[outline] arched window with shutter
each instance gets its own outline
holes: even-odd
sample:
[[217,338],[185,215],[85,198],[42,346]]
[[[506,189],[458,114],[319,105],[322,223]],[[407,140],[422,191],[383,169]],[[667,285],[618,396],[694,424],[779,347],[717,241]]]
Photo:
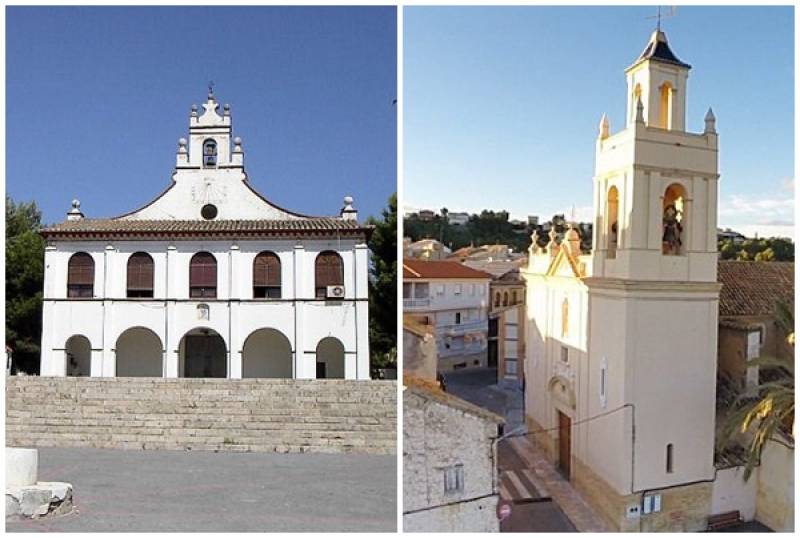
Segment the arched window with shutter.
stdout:
[[195,298],[216,298],[217,294],[217,262],[213,255],[207,252],[199,252],[192,257],[190,263],[190,297]]
[[94,262],[92,257],[88,253],[81,252],[72,255],[68,263],[67,296],[70,298],[91,298],[95,295],[93,293],[94,277]]
[[342,258],[336,252],[330,251],[323,251],[317,256],[315,264],[315,294],[316,298],[326,298],[326,291],[328,286],[340,285],[344,285],[343,265]]
[[129,257],[127,267],[127,298],[153,298],[154,264],[152,257],[148,254],[144,252],[136,252]]
[[279,258],[275,253],[266,251],[260,253],[255,257],[253,265],[253,298],[281,298],[281,263]]

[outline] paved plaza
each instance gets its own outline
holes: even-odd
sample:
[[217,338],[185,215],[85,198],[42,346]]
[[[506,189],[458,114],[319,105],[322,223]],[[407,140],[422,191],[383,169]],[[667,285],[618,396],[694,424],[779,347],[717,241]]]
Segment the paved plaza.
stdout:
[[397,519],[397,460],[395,455],[231,453],[92,449],[86,448],[41,448],[39,452],[39,481],[66,481],[73,485],[75,510],[67,515],[36,520],[7,520],[5,529],[10,532],[173,531],[330,531],[395,531]]

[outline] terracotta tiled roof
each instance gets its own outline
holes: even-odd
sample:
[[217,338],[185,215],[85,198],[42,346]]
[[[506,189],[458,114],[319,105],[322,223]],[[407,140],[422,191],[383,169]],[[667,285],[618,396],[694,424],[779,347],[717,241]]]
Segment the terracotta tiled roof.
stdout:
[[133,237],[143,239],[156,239],[162,237],[200,237],[217,236],[254,238],[264,236],[324,235],[347,235],[370,234],[372,226],[363,226],[352,220],[345,220],[333,217],[316,217],[287,220],[165,220],[109,219],[85,219],[73,221],[66,221],[43,229],[41,233],[47,238],[58,239],[86,238],[91,239]]
[[721,284],[719,316],[730,316],[771,315],[778,301],[787,301],[791,307],[794,303],[794,262],[787,262],[718,261],[718,279]]
[[406,390],[413,392],[427,399],[432,400],[480,418],[494,422],[498,424],[502,424],[506,421],[500,416],[487,410],[441,390],[437,382],[427,380],[415,375],[406,373],[403,377],[403,383]]
[[491,275],[487,273],[470,268],[458,262],[446,261],[426,261],[411,259],[403,259],[403,279],[491,279]]

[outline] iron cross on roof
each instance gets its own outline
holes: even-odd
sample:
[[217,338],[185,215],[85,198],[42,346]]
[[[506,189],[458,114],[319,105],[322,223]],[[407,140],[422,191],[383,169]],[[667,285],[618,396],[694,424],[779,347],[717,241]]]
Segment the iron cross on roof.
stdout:
[[214,81],[212,80],[211,79],[208,83],[208,92],[209,96],[213,95],[213,89],[215,85]]
[[676,15],[677,8],[675,6],[671,6],[669,12],[662,14],[661,10],[661,6],[657,6],[657,14],[654,16],[649,16],[645,19],[657,19],[657,31],[660,31],[661,29],[660,25],[662,18],[668,18],[672,17]]

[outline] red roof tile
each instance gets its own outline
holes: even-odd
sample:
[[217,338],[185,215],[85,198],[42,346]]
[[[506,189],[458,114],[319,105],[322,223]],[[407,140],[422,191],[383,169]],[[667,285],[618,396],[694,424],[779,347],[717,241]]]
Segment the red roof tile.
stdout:
[[303,235],[349,235],[370,234],[372,226],[362,226],[355,221],[332,217],[314,217],[285,220],[184,220],[104,219],[85,219],[73,221],[67,221],[42,229],[42,235],[49,239],[72,239],[77,238],[92,239],[117,238],[157,239],[163,237],[233,237],[252,238]]
[[492,279],[490,274],[470,268],[458,262],[448,261],[425,261],[413,259],[403,259],[403,279]]
[[718,261],[718,281],[723,285],[720,293],[719,316],[735,316],[772,315],[777,301],[785,301],[793,308],[794,300],[794,262],[786,262]]

